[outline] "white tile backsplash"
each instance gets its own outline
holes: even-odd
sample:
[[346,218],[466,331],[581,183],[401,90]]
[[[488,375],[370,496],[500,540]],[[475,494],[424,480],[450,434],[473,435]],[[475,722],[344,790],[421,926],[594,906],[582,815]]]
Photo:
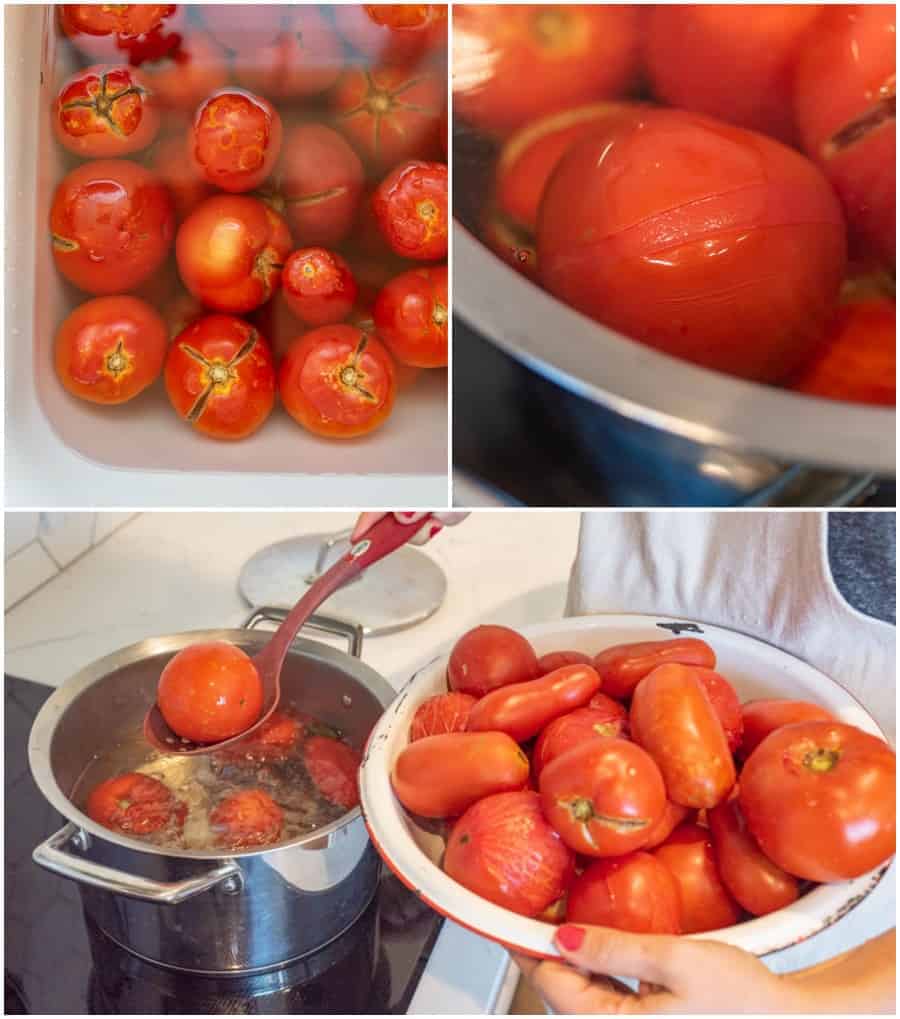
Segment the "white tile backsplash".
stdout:
[[40,514],[39,540],[43,547],[60,568],[65,567],[92,546],[97,513],[80,513],[74,512],[52,513],[45,512]]
[[95,524],[94,539],[95,544],[101,541],[121,526],[138,515],[134,513],[120,512],[100,512],[95,514],[96,518]]
[[37,535],[39,523],[39,514],[35,512],[6,512],[5,517],[5,558],[8,559],[34,540]]
[[5,561],[4,605],[6,609],[18,602],[46,581],[58,574],[59,569],[41,545],[34,541]]

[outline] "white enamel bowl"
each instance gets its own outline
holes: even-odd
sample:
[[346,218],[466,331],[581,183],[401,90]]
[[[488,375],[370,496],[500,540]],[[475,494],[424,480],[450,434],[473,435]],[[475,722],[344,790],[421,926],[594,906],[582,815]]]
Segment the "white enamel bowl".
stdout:
[[[369,833],[380,855],[403,882],[439,913],[474,931],[509,948],[535,956],[556,957],[552,942],[553,926],[514,913],[489,902],[453,881],[439,868],[444,839],[419,827],[393,795],[389,777],[394,760],[408,741],[409,724],[415,709],[428,697],[446,690],[447,655],[434,659],[415,673],[372,730],[361,769],[361,803]],[[734,684],[741,699],[780,697],[816,702],[844,721],[884,739],[877,724],[854,697],[833,680],[807,664],[767,644],[718,627],[640,615],[611,615],[558,620],[521,629],[539,655],[556,650],[578,650],[592,654],[614,644],[670,638],[676,629],[702,636],[717,654],[717,669]],[[818,886],[786,909],[733,926],[691,937],[714,938],[762,956],[805,940],[837,921],[872,891],[886,869],[887,865],[850,881]]]

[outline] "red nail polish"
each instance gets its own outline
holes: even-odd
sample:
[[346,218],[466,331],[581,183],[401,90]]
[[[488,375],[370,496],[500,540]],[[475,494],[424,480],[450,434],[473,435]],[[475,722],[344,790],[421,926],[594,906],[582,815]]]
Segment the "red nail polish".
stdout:
[[563,924],[556,932],[556,939],[561,946],[568,951],[577,951],[581,946],[586,932],[584,928],[575,925],[567,924]]

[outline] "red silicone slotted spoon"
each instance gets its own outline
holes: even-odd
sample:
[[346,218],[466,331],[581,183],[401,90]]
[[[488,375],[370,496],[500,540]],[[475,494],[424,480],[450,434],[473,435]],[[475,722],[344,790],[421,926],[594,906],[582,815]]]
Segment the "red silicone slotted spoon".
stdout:
[[266,644],[253,658],[263,686],[263,712],[255,724],[234,737],[213,743],[195,743],[176,734],[166,722],[156,702],[151,708],[144,721],[144,735],[148,742],[165,753],[185,755],[209,753],[245,739],[267,720],[277,707],[280,697],[280,674],[287,651],[300,628],[328,597],[371,565],[402,546],[420,530],[430,518],[421,519],[409,524],[401,524],[391,513],[375,523],[365,536],[351,546],[347,553],[315,581],[297,603]]

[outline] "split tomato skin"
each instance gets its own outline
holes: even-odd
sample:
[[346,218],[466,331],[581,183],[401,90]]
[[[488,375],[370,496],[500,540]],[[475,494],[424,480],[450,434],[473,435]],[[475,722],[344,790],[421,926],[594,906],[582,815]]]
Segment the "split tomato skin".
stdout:
[[442,818],[459,816],[474,802],[492,794],[520,790],[526,785],[529,773],[528,758],[512,738],[501,732],[478,733],[468,732],[455,732],[424,737],[407,745],[397,758],[391,777],[393,790],[404,807],[414,813],[428,818]]
[[210,826],[217,837],[217,844],[225,848],[237,850],[272,844],[280,839],[283,826],[283,812],[270,796],[261,789],[243,789],[222,800],[214,807],[209,816]]
[[494,903],[522,915],[535,917],[562,896],[574,873],[574,856],[543,817],[538,795],[530,791],[492,794],[473,804],[454,825],[447,841],[443,864],[445,873],[469,890]]
[[729,751],[733,754],[739,749],[743,736],[743,718],[740,700],[734,688],[724,677],[711,669],[699,667],[694,670],[704,688],[725,732]]
[[571,923],[596,925],[645,934],[680,934],[680,895],[677,882],[669,870],[649,853],[637,851],[617,858],[595,860],[582,874],[575,877],[568,890],[566,920]]
[[[624,737],[627,733],[627,712],[620,704],[607,698],[609,705],[607,709],[590,706],[595,698],[591,698],[588,706],[578,708],[552,720],[542,729],[536,742],[532,756],[533,774],[537,779],[545,766],[571,748],[598,737]],[[581,666],[563,666],[560,668],[578,668]]]
[[420,160],[410,160],[394,168],[382,181],[373,194],[372,201],[375,218],[384,237],[392,251],[399,256],[413,260],[430,261],[445,259],[447,255],[448,233],[448,171],[447,164]]
[[451,689],[468,693],[478,698],[493,690],[509,684],[524,682],[537,677],[537,658],[533,648],[526,638],[508,627],[489,624],[476,627],[466,632],[454,645],[448,661],[447,678]]
[[666,793],[661,773],[653,759],[635,743],[613,737],[599,737],[573,747],[545,765],[541,772],[539,784],[543,814],[568,846],[575,851],[591,857],[619,856],[643,847],[650,832],[662,814],[666,803]]
[[355,305],[358,295],[358,287],[349,265],[339,254],[321,247],[305,247],[292,252],[285,262],[281,277],[283,291],[289,308],[305,324],[313,327],[338,323],[347,318]]
[[646,841],[643,847],[644,851],[649,851],[664,843],[676,828],[686,820],[691,812],[688,808],[667,799],[664,810],[656,824],[651,827]]
[[187,805],[178,800],[167,786],[159,780],[137,772],[131,772],[112,777],[92,789],[84,810],[97,823],[113,830],[136,836],[149,835],[173,824],[179,828],[183,827],[187,809]]
[[393,278],[379,291],[372,309],[373,320],[377,333],[397,360],[407,366],[418,368],[446,367],[448,360],[448,327],[449,323],[448,276],[446,265],[408,270]]
[[741,751],[744,757],[748,757],[770,733],[786,725],[809,721],[834,721],[834,716],[820,705],[787,699],[761,699],[748,702],[742,706],[743,736]]
[[790,874],[813,881],[828,882],[854,878],[884,863],[895,853],[896,757],[885,741],[852,726],[835,721],[814,721],[785,726],[771,733],[754,750],[742,768],[739,803],[749,829],[765,855]]
[[359,792],[358,773],[361,760],[359,753],[340,740],[314,735],[306,738],[301,746],[304,764],[318,791],[329,802],[349,811],[359,804]]
[[275,108],[265,99],[247,91],[234,88],[225,88],[208,97],[198,108],[194,118],[190,155],[197,169],[208,182],[225,191],[236,193],[249,191],[259,186],[272,172],[281,149],[283,129],[280,116]]
[[177,9],[176,5],[131,4],[127,5],[104,5],[92,3],[77,5],[58,5],[59,21],[63,34],[88,58],[97,61],[121,59],[125,53],[134,62],[133,50],[138,50],[149,38],[158,41],[163,35],[166,20],[172,17]]
[[54,358],[57,374],[64,387],[73,395],[93,403],[118,404],[132,399],[154,382],[161,372],[166,353],[168,337],[165,323],[149,304],[135,297],[118,296],[96,298],[79,305],[64,321],[56,336]]
[[592,656],[576,651],[558,651],[548,653],[538,658],[538,675],[545,675],[563,666],[579,664],[592,665]]
[[418,707],[410,724],[409,743],[428,736],[454,732],[466,732],[469,716],[472,707],[476,702],[476,698],[468,694],[459,692],[450,692],[430,697]]
[[604,693],[619,700],[626,700],[630,698],[639,682],[660,665],[674,663],[714,668],[716,661],[715,652],[706,642],[696,638],[675,638],[675,639],[624,644],[604,649],[593,658],[593,665],[602,679]]

